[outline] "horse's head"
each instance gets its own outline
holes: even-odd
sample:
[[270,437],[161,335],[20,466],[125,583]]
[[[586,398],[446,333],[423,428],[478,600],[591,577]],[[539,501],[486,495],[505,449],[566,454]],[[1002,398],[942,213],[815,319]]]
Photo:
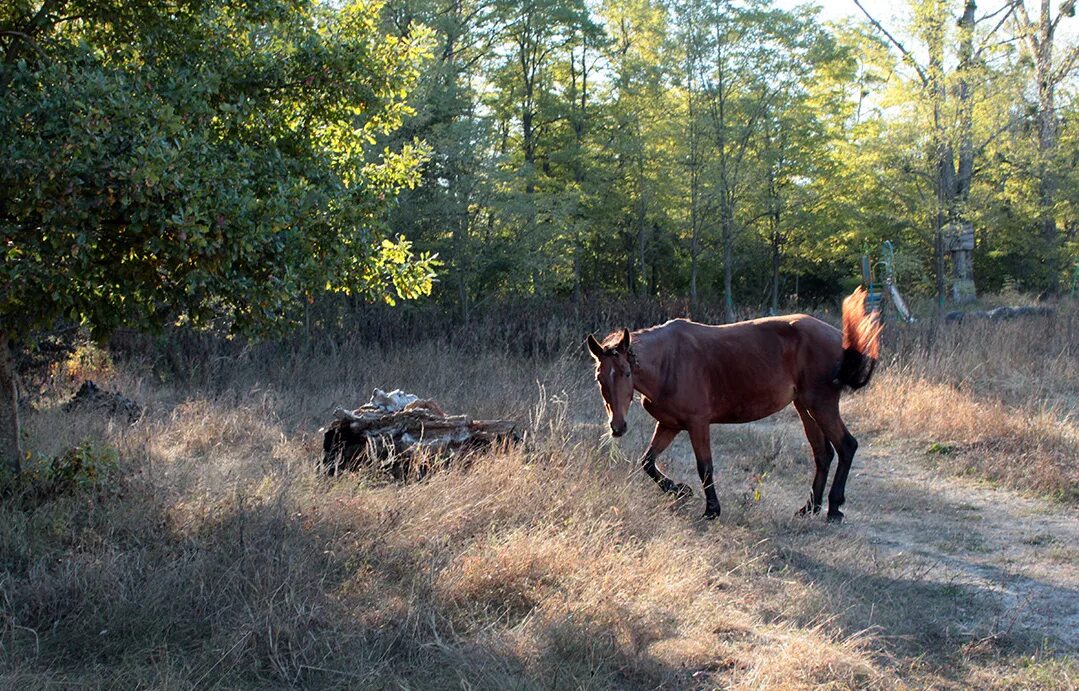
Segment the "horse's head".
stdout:
[[587,338],[587,346],[596,363],[596,380],[599,386],[609,418],[612,436],[620,438],[626,431],[626,414],[632,402],[634,390],[632,359],[630,348],[630,332],[624,328],[620,334],[612,334],[601,344],[591,334]]

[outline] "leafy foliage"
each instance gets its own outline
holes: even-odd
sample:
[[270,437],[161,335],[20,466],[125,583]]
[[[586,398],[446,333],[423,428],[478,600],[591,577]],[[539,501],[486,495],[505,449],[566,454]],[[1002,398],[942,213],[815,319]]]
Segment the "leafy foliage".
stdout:
[[911,0],[889,33],[913,53],[905,54],[868,20],[825,24],[811,5],[786,11],[765,0],[631,0],[582,6],[575,0],[543,0],[508,5],[447,0],[396,0],[387,14],[392,31],[411,36],[420,24],[431,27],[435,49],[412,101],[418,115],[406,121],[399,140],[418,135],[432,146],[432,165],[418,190],[405,194],[390,219],[398,230],[416,226],[416,246],[437,251],[447,261],[443,299],[469,312],[469,304],[508,294],[573,296],[578,302],[592,295],[688,297],[690,304],[723,299],[741,314],[782,308],[781,302],[825,302],[859,279],[860,256],[890,238],[897,246],[903,292],[930,296],[953,270],[947,253],[936,263],[937,226],[969,221],[975,228],[974,273],[978,284],[992,291],[1006,284],[1047,289],[1067,276],[1046,259],[1059,252],[1075,262],[1072,107],[1059,107],[1060,143],[1053,153],[1056,240],[1045,242],[1041,176],[1047,158],[1039,143],[1032,67],[1014,5],[976,11],[972,25],[962,23],[966,2]]
[[165,3],[15,2],[0,15],[4,61],[0,67],[0,154],[5,162],[0,174],[0,319],[8,333],[22,333],[61,318],[84,321],[101,333],[120,325],[157,326],[177,319],[250,331],[278,327],[303,301],[328,289],[356,292],[370,298],[413,297],[431,292],[433,261],[430,255],[413,256],[407,241],[383,242],[385,209],[398,190],[416,185],[425,147],[408,143],[376,153],[375,142],[395,129],[409,111],[404,98],[418,76],[418,43],[379,32],[379,6],[353,2],[338,10],[307,2],[271,0],[243,4],[196,0]]

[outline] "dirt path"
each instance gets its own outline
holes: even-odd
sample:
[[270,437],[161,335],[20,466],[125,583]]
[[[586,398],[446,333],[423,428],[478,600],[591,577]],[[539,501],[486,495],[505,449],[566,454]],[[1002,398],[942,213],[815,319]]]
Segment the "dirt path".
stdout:
[[1079,510],[943,474],[919,460],[908,460],[906,452],[875,440],[863,446],[853,468],[848,491],[852,520],[844,527],[858,533],[883,552],[896,557],[913,554],[931,565],[933,579],[971,586],[999,595],[1004,614],[996,625],[1001,633],[1017,626],[1054,639],[1059,652],[1079,652]]

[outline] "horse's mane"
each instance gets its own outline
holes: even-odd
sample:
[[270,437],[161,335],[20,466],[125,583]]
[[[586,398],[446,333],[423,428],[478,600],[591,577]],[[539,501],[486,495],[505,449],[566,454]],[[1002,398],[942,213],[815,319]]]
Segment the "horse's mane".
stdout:
[[601,340],[601,346],[605,349],[612,349],[620,343],[624,332],[621,329],[613,331]]
[[[642,353],[642,349],[646,352],[655,352],[647,346],[653,343],[653,337],[660,337],[666,344],[656,353],[659,357],[652,361],[663,395],[669,395],[675,385],[675,375],[682,356],[684,344],[680,338],[663,339],[663,335],[669,332],[670,327],[689,322],[685,319],[672,319],[664,323],[631,332],[631,359],[635,364]],[[621,341],[624,332],[620,328],[607,335],[600,344],[606,349],[614,349]]]
[[[678,322],[686,322],[690,320],[683,318],[675,318],[654,326],[644,328],[631,331],[631,341],[641,336],[648,336]],[[610,333],[602,340],[601,345],[606,348],[615,346],[621,341],[622,335],[622,330],[618,329]]]

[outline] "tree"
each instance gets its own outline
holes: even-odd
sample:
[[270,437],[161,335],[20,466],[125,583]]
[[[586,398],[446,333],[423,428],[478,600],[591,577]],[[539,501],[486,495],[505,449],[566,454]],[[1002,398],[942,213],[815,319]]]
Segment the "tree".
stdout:
[[[723,0],[713,0],[707,3],[685,2],[678,6],[686,64],[686,80],[692,90],[698,91],[697,99],[691,97],[690,110],[703,118],[700,125],[710,137],[701,177],[692,181],[704,185],[706,195],[718,218],[722,240],[724,313],[727,321],[735,320],[734,298],[735,248],[736,238],[753,220],[753,212],[742,209],[752,197],[764,160],[761,154],[762,137],[767,134],[769,113],[776,112],[777,103],[804,90],[815,61],[822,57],[816,54],[819,32],[814,29],[812,13],[798,15],[771,8],[765,2],[752,2],[742,5]],[[699,220],[695,219],[691,245],[694,266],[700,249]],[[691,205],[696,215],[698,206],[694,201],[701,192],[691,190]],[[691,292],[695,292],[695,280],[691,278]],[[698,157],[692,152],[688,159],[693,162]]]
[[602,148],[608,162],[608,196],[617,210],[602,220],[617,227],[624,251],[625,285],[630,294],[657,293],[661,259],[664,248],[664,227],[668,225],[666,210],[672,185],[671,178],[664,173],[672,166],[665,123],[672,119],[671,103],[664,78],[669,67],[663,55],[667,42],[667,19],[665,8],[653,0],[636,0],[631,2],[608,2],[603,7],[603,16],[612,40],[608,61],[610,102],[606,110],[608,127]]
[[[910,50],[855,0],[873,26],[899,50],[905,63],[914,71],[920,94],[931,111],[930,157],[936,202],[934,217],[934,260],[938,308],[943,309],[946,294],[945,253],[951,252],[953,264],[952,298],[957,302],[973,299],[975,291],[972,261],[974,230],[970,220],[969,199],[975,172],[974,159],[981,150],[976,150],[974,139],[975,76],[986,51],[994,46],[992,39],[1012,14],[1013,7],[1010,1],[978,18],[976,0],[964,0],[958,18],[952,15],[949,0],[918,0],[911,3],[914,14],[912,32],[924,46],[927,59],[921,63]],[[951,75],[947,70],[949,48],[955,54],[955,66]],[[983,21],[990,28],[975,39],[978,27]],[[985,80],[981,79],[982,89],[988,89]],[[957,28],[953,36],[950,30],[952,24]]]
[[378,7],[361,2],[330,10],[313,2],[276,0],[240,5],[209,0],[156,3],[45,0],[10,4],[0,11],[0,130],[6,134],[0,148],[0,348],[0,455],[17,471],[20,457],[10,345],[62,319],[84,322],[99,336],[118,326],[155,327],[170,323],[215,324],[236,332],[259,332],[285,324],[301,303],[329,289],[391,300],[429,293],[434,259],[412,254],[408,241],[383,236],[384,207],[399,189],[414,184],[422,147],[409,145],[396,152],[372,152],[374,138],[397,127],[405,110],[403,99],[417,76],[417,46],[378,31]]
[[1033,61],[1035,82],[1037,94],[1036,125],[1038,152],[1035,174],[1038,180],[1039,212],[1039,225],[1049,265],[1049,288],[1055,291],[1059,285],[1061,271],[1060,262],[1060,237],[1054,207],[1061,177],[1056,167],[1059,139],[1059,125],[1056,107],[1056,90],[1074,68],[1079,55],[1079,44],[1074,44],[1058,56],[1057,49],[1057,30],[1062,19],[1075,15],[1075,0],[1063,0],[1056,15],[1052,17],[1051,4],[1048,0],[1042,0],[1036,20],[1032,20],[1023,0],[1014,0],[1016,34],[1023,42]]
[[392,34],[408,39],[425,30],[429,32],[433,52],[416,87],[410,93],[409,103],[414,111],[394,134],[393,140],[403,145],[420,138],[431,150],[431,156],[423,167],[420,185],[401,194],[391,216],[391,225],[428,249],[435,250],[445,262],[440,278],[452,289],[462,318],[468,321],[477,274],[483,274],[483,262],[488,259],[479,252],[475,238],[483,204],[490,187],[484,172],[490,163],[491,129],[487,121],[478,116],[479,95],[475,84],[496,39],[490,8],[474,0],[389,0],[383,11]]

